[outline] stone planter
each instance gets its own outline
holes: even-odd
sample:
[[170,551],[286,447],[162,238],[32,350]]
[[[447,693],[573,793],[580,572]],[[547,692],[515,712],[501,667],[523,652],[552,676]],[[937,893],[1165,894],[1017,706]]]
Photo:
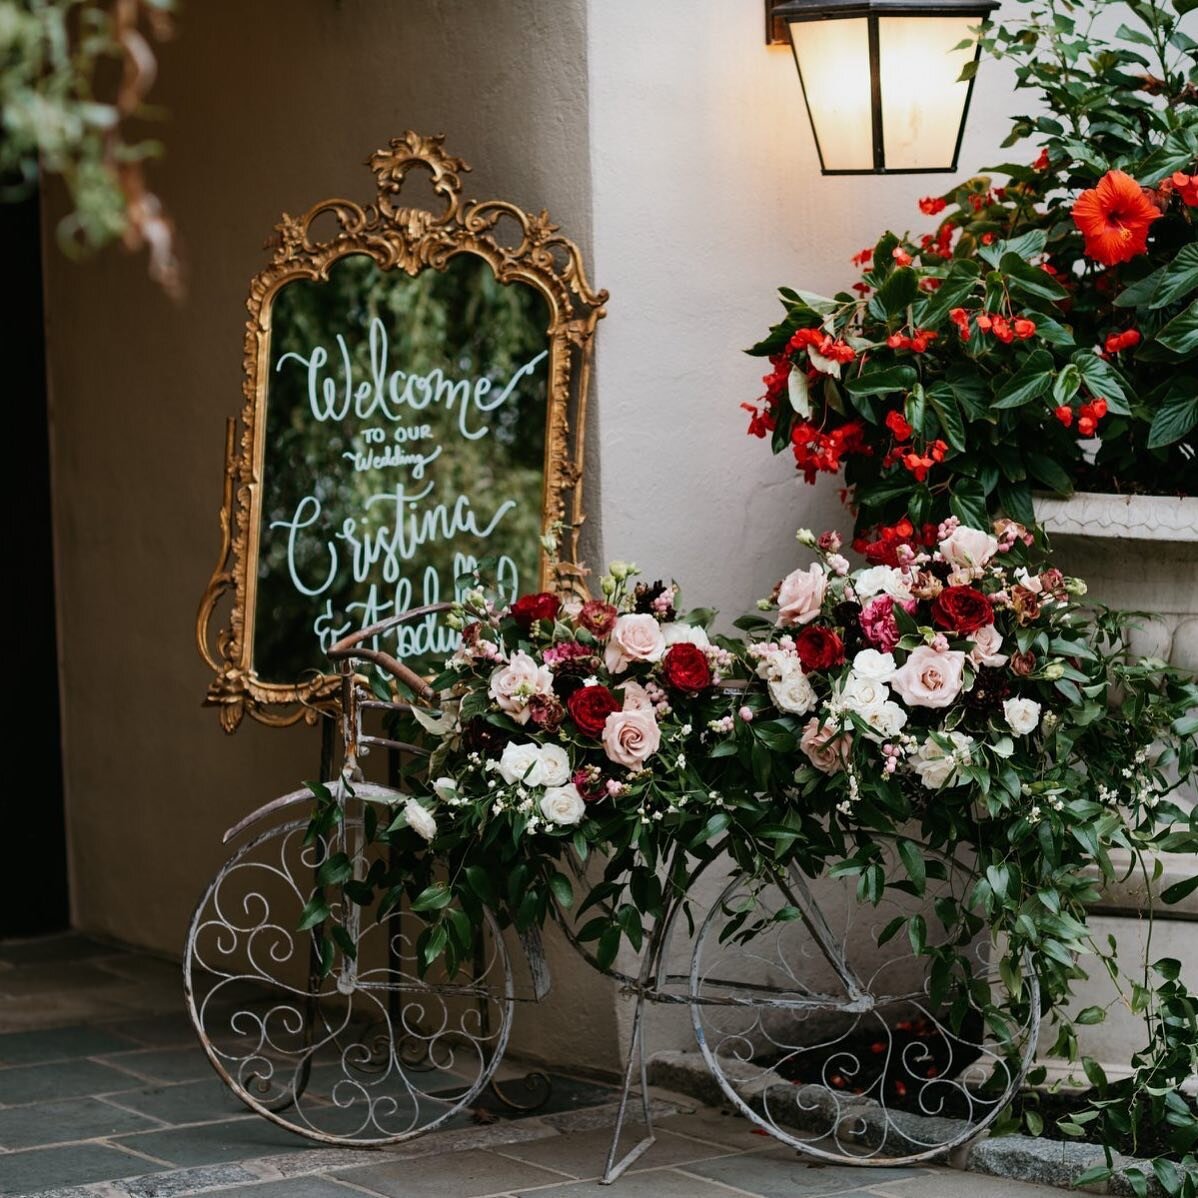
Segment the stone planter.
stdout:
[[[1130,637],[1130,649],[1137,657],[1158,657],[1179,668],[1198,672],[1198,499],[1080,493],[1066,499],[1038,497],[1035,503],[1037,519],[1049,533],[1056,563],[1064,572],[1087,580],[1090,598],[1114,608],[1149,613]],[[1122,884],[1109,888],[1095,908],[1091,919],[1096,941],[1103,943],[1109,933],[1116,937],[1125,969],[1143,958],[1147,937],[1144,878],[1134,875]],[[1080,1052],[1099,1061],[1111,1078],[1128,1074],[1131,1054],[1144,1045],[1146,1032],[1141,1018],[1116,1005],[1102,1024],[1078,1028]],[[1148,951],[1153,960],[1173,956],[1181,961],[1183,981],[1198,987],[1198,892],[1173,907],[1154,906],[1155,925]],[[1092,976],[1078,987],[1073,1012],[1090,1005],[1109,1007],[1116,992],[1097,959],[1080,962]],[[1161,860],[1166,870],[1153,889],[1160,889],[1191,874],[1196,866],[1175,856]],[[1051,1081],[1081,1070],[1047,1057],[1048,1043],[1040,1051]]]

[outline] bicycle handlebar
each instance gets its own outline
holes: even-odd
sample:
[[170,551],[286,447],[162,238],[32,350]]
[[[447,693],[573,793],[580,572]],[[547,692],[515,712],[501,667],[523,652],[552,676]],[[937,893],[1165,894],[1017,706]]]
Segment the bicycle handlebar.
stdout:
[[436,693],[423,678],[396,658],[383,650],[363,646],[363,642],[406,622],[427,615],[449,610],[453,605],[446,602],[428,605],[398,614],[354,632],[339,640],[327,650],[327,656],[334,661],[346,661],[357,658],[369,661],[384,670],[423,699],[435,699]]

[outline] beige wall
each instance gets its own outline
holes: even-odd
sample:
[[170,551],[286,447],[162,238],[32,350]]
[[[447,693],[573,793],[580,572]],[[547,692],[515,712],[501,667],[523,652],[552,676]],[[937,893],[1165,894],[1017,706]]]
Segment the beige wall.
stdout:
[[[171,115],[161,131],[169,152],[152,177],[179,225],[191,269],[187,300],[172,306],[146,278],[144,261],[112,251],[79,268],[48,248],[47,300],[68,817],[75,921],[79,927],[178,955],[188,917],[203,883],[222,859],[220,832],[253,807],[315,774],[320,738],[313,729],[271,730],[247,724],[232,738],[220,732],[215,712],[199,707],[209,677],[191,642],[195,608],[216,556],[224,418],[239,411],[242,333],[248,281],[264,262],[263,243],[283,209],[294,212],[332,194],[370,199],[374,180],[362,163],[371,151],[405,128],[449,134],[449,148],[472,164],[467,195],[506,198],[550,214],[585,247],[590,242],[583,0],[385,3],[374,0],[205,0],[184,7],[176,41],[164,48],[155,98]],[[521,1025],[546,1056],[565,1056],[551,1018]],[[594,1064],[610,1058],[610,1018],[598,1013],[591,1030]]]

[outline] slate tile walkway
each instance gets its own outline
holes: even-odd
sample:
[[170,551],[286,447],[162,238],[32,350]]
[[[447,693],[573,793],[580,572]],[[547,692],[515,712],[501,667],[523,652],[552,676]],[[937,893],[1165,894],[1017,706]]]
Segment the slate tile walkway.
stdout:
[[599,1186],[614,1107],[614,1090],[555,1075],[555,1100],[534,1116],[477,1126],[464,1118],[459,1126],[380,1151],[321,1148],[250,1113],[216,1080],[183,1014],[178,966],[74,935],[0,944],[0,1195],[77,1198],[355,1198],[736,1198],[1050,1198],[1059,1191],[940,1168],[862,1169],[810,1166],[732,1114],[659,1101],[658,1141],[613,1188]]

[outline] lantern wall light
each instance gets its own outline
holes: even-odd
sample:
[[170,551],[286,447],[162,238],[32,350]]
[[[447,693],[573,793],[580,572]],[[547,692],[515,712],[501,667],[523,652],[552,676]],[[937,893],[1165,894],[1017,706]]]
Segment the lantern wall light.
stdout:
[[766,0],[767,40],[772,44],[788,44],[792,47],[823,173],[827,175],[955,172],[974,80],[960,78],[964,67],[979,57],[976,29],[998,6],[996,0]]

